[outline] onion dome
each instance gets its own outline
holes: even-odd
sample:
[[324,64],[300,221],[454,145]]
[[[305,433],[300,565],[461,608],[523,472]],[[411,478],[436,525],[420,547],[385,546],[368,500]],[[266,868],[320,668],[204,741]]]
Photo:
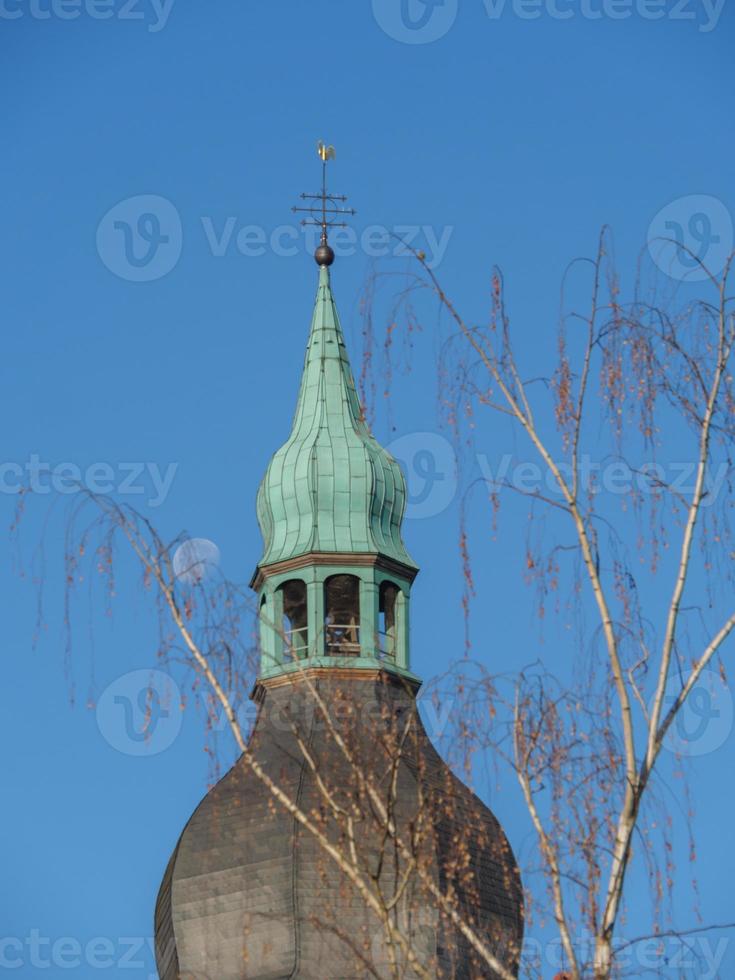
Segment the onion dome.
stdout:
[[296,411],[289,438],[271,459],[258,493],[257,513],[265,545],[260,567],[314,552],[381,554],[415,570],[401,538],[401,525],[406,503],[406,483],[397,461],[371,436],[360,406],[331,289],[329,267],[321,264],[317,295]]

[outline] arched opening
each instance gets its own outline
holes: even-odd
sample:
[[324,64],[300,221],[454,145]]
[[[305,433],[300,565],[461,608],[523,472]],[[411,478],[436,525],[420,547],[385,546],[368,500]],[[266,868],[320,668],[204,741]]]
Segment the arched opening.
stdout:
[[380,656],[395,659],[397,650],[397,626],[399,589],[393,582],[385,581],[380,584],[379,597],[378,648]]
[[261,652],[267,651],[268,646],[267,642],[268,634],[268,616],[267,597],[264,593],[261,597],[259,611],[260,609],[260,646]]
[[360,650],[359,621],[359,604],[360,582],[356,576],[342,574],[329,577],[325,583],[325,649],[327,655],[346,656],[359,656]]
[[283,617],[282,625],[283,643],[283,657],[285,661],[302,659],[308,656],[307,588],[304,581],[294,579],[284,583],[278,588],[282,595]]

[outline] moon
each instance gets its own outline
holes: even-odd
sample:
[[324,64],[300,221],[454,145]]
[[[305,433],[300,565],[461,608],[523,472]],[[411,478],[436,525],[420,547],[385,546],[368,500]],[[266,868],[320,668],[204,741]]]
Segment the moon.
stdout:
[[220,557],[220,551],[214,542],[205,538],[192,538],[183,542],[176,550],[173,557],[173,567],[176,577],[181,581],[187,584],[194,585],[199,584],[213,573],[219,565]]

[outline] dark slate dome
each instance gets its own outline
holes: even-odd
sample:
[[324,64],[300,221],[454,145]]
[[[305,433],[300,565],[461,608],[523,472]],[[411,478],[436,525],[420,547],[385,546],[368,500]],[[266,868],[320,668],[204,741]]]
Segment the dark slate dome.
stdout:
[[[383,928],[346,876],[312,836],[272,796],[242,757],[200,804],[179,839],[164,876],[157,903],[155,924],[157,963],[161,980],[275,980],[282,977],[333,980],[389,975]],[[308,684],[316,684],[320,695],[342,721],[339,729],[356,765],[373,775],[392,802],[399,834],[414,841],[416,859],[431,880],[455,897],[453,907],[472,925],[502,963],[516,972],[523,928],[522,895],[517,866],[506,837],[491,811],[452,773],[433,748],[416,711],[414,691],[391,672],[310,668],[305,674],[278,677],[255,689],[260,711],[249,745],[259,763],[336,844],[347,846],[318,786],[320,781],[348,808],[360,795],[354,771],[325,725]],[[396,907],[402,929],[433,976],[468,980],[497,976],[481,963],[460,932],[441,914],[416,874]],[[358,822],[361,845],[368,857],[364,871],[386,885],[388,895],[403,869],[367,809]],[[394,784],[389,781],[394,746],[402,745]]]

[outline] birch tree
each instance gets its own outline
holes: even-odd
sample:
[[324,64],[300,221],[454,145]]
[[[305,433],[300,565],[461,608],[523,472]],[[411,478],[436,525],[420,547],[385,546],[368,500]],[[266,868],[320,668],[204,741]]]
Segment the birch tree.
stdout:
[[[650,886],[650,930],[637,930],[639,938],[687,934],[667,924],[666,897],[675,876],[670,837],[671,814],[665,787],[657,778],[663,748],[706,672],[725,688],[734,622],[731,526],[735,406],[732,371],[735,313],[728,287],[733,256],[714,272],[688,251],[688,262],[698,273],[696,286],[653,276],[642,259],[630,298],[625,301],[613,262],[611,235],[604,229],[594,258],[572,262],[565,276],[559,320],[512,327],[500,270],[491,271],[487,323],[469,321],[420,251],[404,246],[413,257],[401,288],[392,286],[382,374],[390,380],[396,369],[389,357],[402,331],[408,338],[438,309],[443,327],[439,403],[461,459],[471,457],[481,438],[521,445],[544,478],[529,487],[507,476],[483,481],[465,463],[465,501],[479,485],[489,504],[493,528],[503,519],[503,495],[520,494],[527,501],[528,532],[519,541],[526,580],[535,588],[540,616],[579,624],[576,648],[550,644],[518,676],[497,676],[474,645],[437,686],[456,703],[471,702],[458,732],[465,756],[482,751],[503,758],[515,774],[535,836],[544,889],[530,885],[533,869],[524,870],[529,908],[552,915],[564,953],[564,977],[601,980],[627,972],[620,953],[636,942],[620,926],[634,863]],[[473,560],[493,561],[492,535],[470,538],[462,521],[459,544],[465,575],[463,604],[468,611],[474,593]],[[364,381],[373,376],[380,273],[374,274],[366,291]],[[526,365],[531,338],[548,334],[551,325],[556,335],[557,361],[542,373]],[[586,283],[586,303],[580,304],[579,277]],[[616,466],[624,487],[607,478]]]

